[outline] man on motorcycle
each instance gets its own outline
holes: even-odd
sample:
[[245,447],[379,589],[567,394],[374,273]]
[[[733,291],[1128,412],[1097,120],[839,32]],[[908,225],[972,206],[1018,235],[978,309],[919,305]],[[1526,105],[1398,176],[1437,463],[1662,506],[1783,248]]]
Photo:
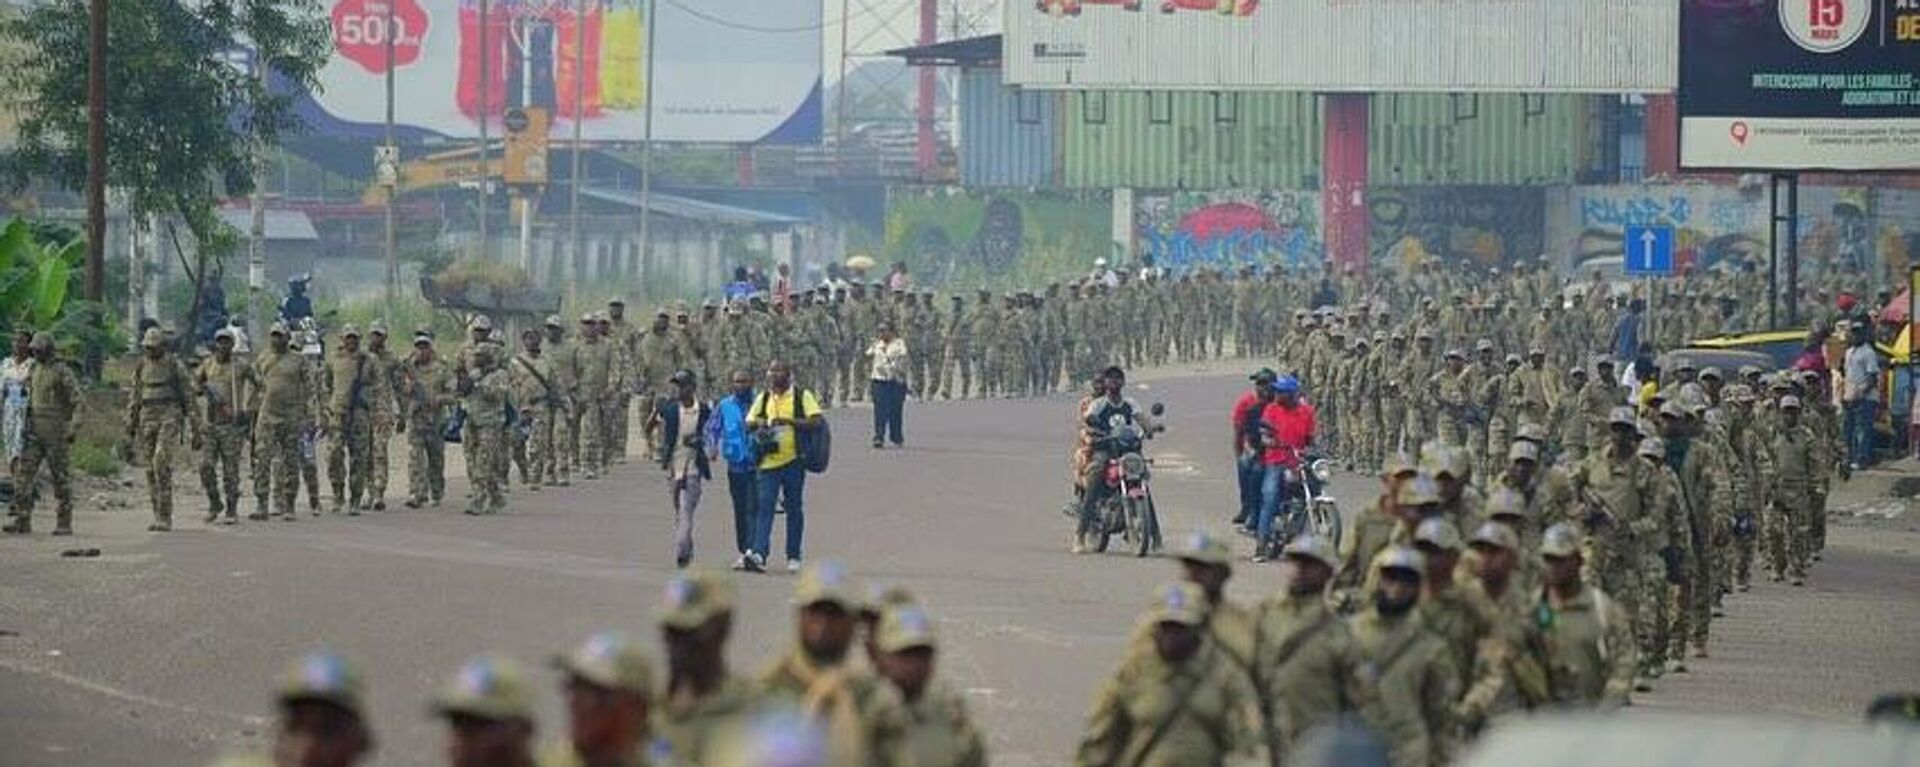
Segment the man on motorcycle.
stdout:
[[1263,474],[1259,429],[1261,413],[1274,397],[1273,385],[1279,375],[1271,369],[1263,368],[1250,377],[1254,387],[1239,398],[1232,409],[1232,419],[1234,454],[1236,458],[1239,506],[1232,523],[1235,528],[1244,532],[1249,524],[1257,520],[1261,499],[1261,481]]
[[1087,551],[1087,537],[1097,524],[1101,524],[1098,509],[1111,493],[1104,476],[1109,461],[1129,452],[1138,452],[1141,446],[1137,440],[1118,440],[1111,438],[1120,427],[1132,425],[1138,427],[1141,435],[1160,430],[1150,414],[1124,395],[1125,373],[1118,366],[1111,366],[1102,371],[1105,395],[1090,401],[1082,415],[1081,426],[1084,438],[1091,446],[1081,479],[1084,490],[1079,507],[1079,519],[1072,551],[1077,554]]
[[1262,563],[1278,553],[1274,548],[1273,525],[1292,484],[1303,480],[1305,451],[1313,444],[1316,421],[1314,408],[1300,399],[1300,383],[1291,375],[1281,375],[1273,383],[1274,399],[1261,411],[1259,434],[1263,446],[1262,459],[1261,504],[1258,519],[1258,544],[1252,561]]

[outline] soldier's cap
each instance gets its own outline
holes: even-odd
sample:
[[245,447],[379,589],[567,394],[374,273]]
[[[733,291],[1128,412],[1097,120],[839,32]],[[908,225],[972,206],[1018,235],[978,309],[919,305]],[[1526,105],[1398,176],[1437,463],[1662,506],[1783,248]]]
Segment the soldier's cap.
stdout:
[[1685,419],[1689,414],[1689,410],[1679,402],[1675,401],[1667,401],[1662,403],[1658,411],[1659,416],[1664,418]]
[[1546,428],[1538,423],[1527,422],[1521,424],[1515,431],[1514,439],[1530,442],[1536,445],[1544,445],[1548,439]]
[[551,660],[553,666],[574,678],[605,690],[625,692],[648,699],[654,690],[653,661],[639,643],[622,632],[607,631],[594,634],[571,652],[554,656]]
[[236,337],[232,328],[228,327],[222,327],[214,332],[214,340],[217,341],[223,339],[230,340],[234,340]]
[[1438,486],[1432,477],[1423,473],[1402,483],[1397,492],[1396,503],[1401,506],[1421,506],[1441,503]]
[[794,604],[802,608],[822,604],[832,604],[840,607],[851,614],[857,614],[861,608],[862,600],[851,575],[839,563],[831,561],[811,562],[803,569],[795,592]]
[[435,340],[429,335],[421,334],[415,336],[412,343],[415,347],[424,346],[433,346]]
[[663,589],[658,621],[665,628],[689,631],[699,628],[717,616],[731,612],[733,608],[733,583],[727,574],[704,568],[694,568],[674,574]]
[[1570,377],[1576,376],[1579,377],[1588,377],[1589,373],[1585,368],[1576,366],[1570,369],[1569,372]]
[[270,325],[268,335],[280,335],[284,336],[288,335],[289,330],[286,324],[280,321],[276,321]]
[[1390,570],[1410,573],[1417,578],[1423,578],[1425,574],[1425,557],[1418,551],[1410,547],[1399,545],[1391,545],[1382,549],[1373,559],[1370,564],[1373,571],[1384,573]]
[[1450,447],[1430,445],[1424,450],[1419,466],[1419,473],[1436,478],[1444,475],[1459,479],[1464,469],[1464,461],[1461,452]]
[[1657,405],[1668,401],[1674,397],[1674,388],[1669,386],[1656,389],[1649,398],[1649,402]]
[[1431,331],[1423,328],[1417,331],[1415,336],[1415,340],[1420,341],[1418,340],[1431,341],[1435,339]]
[[1444,353],[1444,357],[1448,359],[1456,359],[1465,360],[1467,357],[1466,351],[1456,347],[1447,349]]
[[1718,367],[1712,365],[1701,370],[1699,376],[1703,380],[1711,379],[1714,380],[1720,380],[1724,381],[1724,376],[1722,370]]
[[1382,476],[1386,478],[1395,478],[1404,475],[1418,474],[1418,469],[1411,458],[1403,452],[1396,451],[1393,455],[1388,457],[1383,468]]
[[470,321],[468,325],[468,330],[483,330],[490,331],[494,328],[490,318],[483,314],[474,316]]
[[1362,335],[1357,335],[1350,343],[1350,347],[1357,350],[1363,347],[1369,346],[1369,339]]
[[142,334],[141,346],[144,348],[157,348],[164,347],[165,343],[165,335],[158,327],[150,327]]
[[[564,328],[564,323],[562,318],[556,314],[550,314],[545,319],[543,323],[544,327],[557,328]],[[663,316],[667,313],[664,308],[658,313]]]
[[1424,297],[1421,302],[1422,306],[1427,307],[1431,307],[1435,302],[1432,297]]
[[1699,369],[1697,363],[1690,359],[1686,358],[1681,358],[1675,365],[1673,369],[1677,372],[1692,370],[1696,371]]
[[1771,390],[1784,391],[1790,391],[1793,386],[1792,375],[1783,373],[1770,378],[1769,387]]
[[1664,440],[1656,436],[1651,436],[1643,439],[1638,448],[1638,456],[1654,458],[1664,458],[1666,449]]
[[1295,309],[1292,315],[1297,319],[1305,319],[1309,314],[1306,309]]
[[620,297],[612,297],[607,302],[607,306],[610,307],[619,306],[623,307],[627,304],[624,299]]
[[604,311],[595,311],[593,313],[595,324],[607,324],[611,322],[610,315]]
[[1323,537],[1310,533],[1306,533],[1296,537],[1287,544],[1282,552],[1282,557],[1309,559],[1320,563],[1333,570],[1339,570],[1338,555],[1332,543]]
[[1165,584],[1155,589],[1147,613],[1148,625],[1171,623],[1192,627],[1199,626],[1205,623],[1207,612],[1206,596],[1199,586],[1185,581]]
[[956,303],[960,303],[964,301],[964,296],[956,294],[949,297],[951,302]]
[[1468,541],[1469,547],[1489,546],[1511,551],[1517,550],[1520,544],[1517,534],[1508,525],[1490,521],[1481,524]]
[[595,313],[590,311],[584,313],[580,316],[579,323],[582,324],[593,324],[596,320]]
[[702,308],[708,309],[717,308],[718,304],[715,298],[707,298],[702,303]]
[[369,335],[378,335],[384,337],[388,336],[388,330],[385,324],[378,321],[369,324],[368,331]]
[[1559,523],[1551,526],[1543,534],[1540,546],[1540,554],[1544,557],[1561,558],[1580,554],[1581,536],[1577,529],[1566,523]]
[[1801,371],[1800,375],[1803,381],[1810,382],[1818,382],[1823,376],[1823,371],[1809,369]]
[[1755,399],[1755,395],[1751,387],[1744,384],[1734,384],[1726,388],[1725,397],[1728,401],[1738,403],[1752,403]]
[[363,677],[354,666],[340,656],[329,652],[321,651],[306,654],[292,660],[275,680],[275,698],[282,705],[312,701],[325,703],[338,707],[355,717],[364,719],[365,682]]
[[1512,489],[1503,487],[1493,492],[1486,502],[1485,513],[1489,518],[1512,517],[1523,519],[1531,519],[1531,511],[1524,496]]
[[38,351],[51,350],[55,348],[55,343],[52,335],[44,331],[40,331],[33,334],[29,344],[29,349],[33,351]]
[[517,720],[531,722],[534,718],[534,694],[524,670],[518,662],[504,656],[489,654],[470,659],[443,685],[432,701],[431,711],[442,716],[465,716],[492,721]]
[[1802,400],[1797,396],[1793,395],[1785,395],[1780,398],[1779,407],[1783,409],[1801,409],[1803,406]]
[[1610,357],[1601,354],[1594,362],[1596,369],[1601,368],[1611,368],[1615,367],[1615,361]]
[[916,601],[910,590],[902,585],[869,581],[865,588],[865,598],[860,610],[863,617],[876,621],[887,608],[897,605],[912,604]]
[[1375,344],[1386,342],[1388,339],[1388,335],[1386,331],[1382,330],[1375,330],[1372,335],[1372,339]]
[[1505,356],[1504,361],[1506,364],[1513,365],[1517,365],[1523,361],[1521,356],[1516,353],[1510,353]]
[[1396,341],[1405,341],[1407,338],[1405,334],[1402,330],[1396,329],[1390,335],[1391,340]]
[[1508,461],[1529,461],[1538,463],[1540,457],[1539,448],[1534,442],[1522,440],[1516,440],[1510,446],[1508,454]]
[[1475,342],[1475,351],[1493,351],[1495,347],[1491,339],[1482,337]]
[[1755,365],[1748,364],[1740,366],[1738,373],[1741,378],[1757,376],[1763,373],[1763,369]]
[[1218,567],[1231,567],[1233,556],[1228,543],[1217,536],[1203,530],[1193,532],[1187,539],[1177,558],[1183,561]]
[[1638,421],[1633,408],[1629,406],[1616,406],[1610,411],[1609,420],[1609,425],[1624,425],[1637,427]]
[[917,648],[938,649],[931,619],[923,607],[915,604],[889,605],[881,614],[876,633],[876,645],[881,652],[894,653]]
[[1463,547],[1459,530],[1448,520],[1436,517],[1424,520],[1417,526],[1414,538],[1416,544],[1424,544],[1436,547],[1445,551],[1456,551]]
[[350,324],[342,326],[341,335],[342,338],[358,338],[362,335],[357,326]]
[[[656,309],[655,316],[658,317],[670,317],[672,313],[669,307],[662,305]],[[811,296],[811,290],[806,294]]]

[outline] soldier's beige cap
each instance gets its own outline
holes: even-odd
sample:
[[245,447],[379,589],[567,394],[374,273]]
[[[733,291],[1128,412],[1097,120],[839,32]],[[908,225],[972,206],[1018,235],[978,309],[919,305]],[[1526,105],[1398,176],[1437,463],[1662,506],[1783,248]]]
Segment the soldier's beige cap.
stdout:
[[553,658],[553,665],[573,677],[602,689],[625,692],[650,699],[654,689],[654,664],[644,649],[630,637],[620,632],[609,631],[594,634],[573,651]]
[[1589,373],[1585,368],[1577,366],[1570,368],[1568,372],[1570,377],[1589,377]]
[[578,321],[581,324],[593,324],[596,320],[595,312],[590,311],[582,313]]
[[1520,355],[1516,353],[1508,353],[1504,359],[1504,363],[1510,365],[1518,365],[1523,361]]
[[1711,379],[1716,380],[1724,380],[1724,375],[1721,369],[1716,366],[1708,366],[1700,371],[1699,377],[1703,380]]
[[383,322],[375,321],[368,326],[368,334],[385,337],[389,335],[387,326]]
[[937,643],[931,620],[923,607],[913,604],[890,605],[882,612],[876,631],[876,645],[882,652],[895,653],[916,648],[937,649]]
[[694,568],[674,574],[663,590],[658,620],[661,625],[668,628],[688,631],[697,629],[716,617],[731,612],[733,608],[733,583],[727,574],[704,568]]
[[1658,437],[1647,437],[1642,440],[1638,448],[1638,456],[1654,458],[1664,458],[1666,449],[1664,441]]
[[800,608],[821,604],[837,605],[849,613],[858,613],[863,601],[860,596],[852,577],[841,564],[831,561],[808,563],[801,573],[794,598],[794,604]]
[[1372,335],[1372,339],[1375,344],[1387,342],[1388,338],[1388,335],[1386,331],[1382,330],[1375,330]]
[[1340,566],[1337,553],[1332,543],[1321,536],[1308,532],[1294,538],[1283,548],[1282,557],[1308,559],[1322,564],[1329,568],[1337,571]]
[[1456,359],[1465,360],[1468,355],[1464,350],[1457,347],[1446,349],[1443,356],[1448,359]]
[[275,683],[275,699],[282,705],[311,701],[327,703],[344,710],[356,718],[364,718],[365,681],[363,677],[355,667],[339,655],[323,651],[305,654],[292,660],[277,677]]
[[288,326],[282,321],[276,321],[269,326],[268,335],[280,335],[285,336],[289,334]]
[[1783,409],[1802,409],[1803,405],[1802,399],[1794,395],[1786,395],[1780,398],[1779,407]]
[[1205,595],[1199,586],[1187,582],[1167,583],[1156,588],[1147,611],[1147,623],[1151,625],[1163,623],[1174,623],[1189,626],[1200,626],[1206,621],[1207,604]]
[[1493,351],[1495,347],[1491,339],[1483,337],[1476,341],[1475,346],[1475,351]]
[[1430,330],[1423,328],[1416,332],[1415,339],[1430,341],[1434,340],[1434,336]]
[[1619,425],[1638,426],[1638,420],[1632,407],[1628,406],[1616,406],[1610,412],[1609,425]]
[[616,296],[617,297],[610,298],[607,302],[607,307],[619,306],[623,307],[627,304],[624,298]]
[[1683,358],[1678,361],[1673,369],[1677,372],[1691,370],[1697,371],[1699,368],[1696,362],[1689,358]]
[[898,584],[888,584],[876,581],[868,581],[865,585],[865,599],[861,607],[862,616],[877,620],[886,609],[895,605],[912,604],[917,602],[910,590]]
[[1396,495],[1396,503],[1401,506],[1416,506],[1436,504],[1440,503],[1439,489],[1433,478],[1424,473],[1402,483]]
[[1508,461],[1519,461],[1523,460],[1538,463],[1540,459],[1539,447],[1534,442],[1523,440],[1515,440],[1510,446],[1508,454]]
[[1527,504],[1525,497],[1513,489],[1503,487],[1494,491],[1486,501],[1485,512],[1489,518],[1511,517],[1531,521],[1531,511]]
[[490,331],[494,328],[491,320],[487,315],[481,314],[473,317],[468,324],[468,330],[483,330]]
[[51,334],[44,331],[40,331],[33,334],[29,344],[29,349],[33,351],[51,350],[55,348],[55,343]]
[[148,329],[142,334],[141,346],[144,348],[157,348],[164,347],[165,343],[165,335],[158,327],[153,327]]
[[1370,564],[1373,571],[1382,572],[1389,570],[1399,570],[1409,572],[1418,577],[1424,577],[1426,564],[1424,555],[1409,546],[1392,545],[1384,548],[1373,558]]
[[1800,372],[1800,378],[1805,382],[1812,383],[1820,381],[1825,375],[1822,371],[1816,370],[1804,370]]
[[1739,376],[1743,378],[1757,376],[1762,374],[1764,370],[1758,366],[1750,364],[1740,366],[1737,372]]
[[1515,439],[1530,442],[1536,445],[1544,445],[1548,440],[1548,434],[1545,427],[1537,423],[1528,422],[1520,424],[1515,433]]
[[1661,404],[1658,411],[1658,416],[1667,418],[1684,419],[1689,415],[1689,409],[1678,401],[1668,400]]
[[1388,457],[1383,468],[1382,474],[1383,478],[1394,478],[1418,473],[1418,469],[1410,457],[1403,452],[1396,452]]
[[[564,323],[562,317],[557,314],[550,314],[545,319],[543,323],[545,327],[560,328],[564,328]],[[666,313],[663,309],[661,315]]]
[[1539,553],[1544,557],[1565,557],[1580,554],[1581,534],[1577,529],[1566,523],[1559,523],[1548,528],[1543,535]]
[[1471,547],[1490,546],[1512,551],[1518,550],[1520,546],[1518,535],[1508,525],[1490,521],[1480,525],[1467,544]]
[[1734,384],[1727,387],[1724,394],[1726,400],[1737,403],[1752,403],[1755,399],[1754,393],[1751,387],[1745,384]]
[[352,324],[348,324],[343,326],[340,334],[342,339],[349,338],[358,338],[362,336],[361,332],[357,326]]
[[233,340],[237,337],[231,327],[221,327],[214,334],[214,340],[217,341],[222,339]]
[[1446,551],[1456,551],[1463,547],[1459,531],[1450,521],[1437,517],[1424,520],[1417,526],[1414,538],[1416,543],[1430,545]]
[[476,657],[465,663],[442,687],[435,697],[431,706],[432,712],[445,716],[468,716],[491,721],[520,720],[531,722],[534,718],[534,695],[524,670],[518,662],[504,656],[489,654]]
[[434,345],[434,340],[431,335],[423,334],[414,335],[413,342],[414,347],[425,346],[430,347]]
[[1230,567],[1232,563],[1232,552],[1227,542],[1206,531],[1195,531],[1186,539],[1185,544],[1178,555],[1178,559],[1211,566]]

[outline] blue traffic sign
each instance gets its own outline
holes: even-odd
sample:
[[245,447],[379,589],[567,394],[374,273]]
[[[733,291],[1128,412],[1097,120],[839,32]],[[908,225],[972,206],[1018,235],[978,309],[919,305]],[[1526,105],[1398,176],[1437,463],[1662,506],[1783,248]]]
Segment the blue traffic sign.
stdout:
[[1669,226],[1629,226],[1625,228],[1623,270],[1625,274],[1643,276],[1672,274],[1674,270],[1674,229]]

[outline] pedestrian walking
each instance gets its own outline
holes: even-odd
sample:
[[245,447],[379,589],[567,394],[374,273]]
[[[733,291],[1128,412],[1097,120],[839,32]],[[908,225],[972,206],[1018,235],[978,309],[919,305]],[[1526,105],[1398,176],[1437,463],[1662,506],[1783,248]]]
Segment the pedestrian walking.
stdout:
[[28,403],[28,379],[34,366],[34,358],[29,347],[34,333],[21,329],[16,331],[12,340],[11,355],[0,362],[0,451],[11,470],[23,453]]
[[259,381],[250,362],[235,355],[236,339],[231,329],[223,328],[215,333],[213,354],[201,363],[194,375],[194,398],[207,427],[198,469],[201,481],[209,502],[208,523],[219,522],[224,511],[224,524],[236,524],[242,482],[239,473],[240,458],[253,420],[251,411],[258,393]]
[[799,572],[803,555],[805,467],[800,459],[801,432],[819,428],[823,412],[814,393],[793,385],[791,367],[783,360],[776,360],[768,368],[767,390],[757,396],[749,413],[747,424],[754,432],[761,453],[756,484],[755,534],[747,558],[747,570],[763,571],[770,556],[773,519],[777,504],[787,516],[785,547],[788,572]]
[[1865,323],[1855,323],[1851,328],[1851,345],[1845,355],[1842,397],[1846,418],[1845,438],[1848,466],[1851,471],[1859,471],[1872,464],[1876,429],[1876,414],[1879,406],[1881,362]]
[[172,479],[174,458],[183,429],[189,434],[190,447],[196,451],[203,447],[197,421],[193,416],[189,392],[191,384],[187,374],[167,348],[167,338],[160,328],[154,327],[145,331],[141,342],[143,357],[136,370],[127,408],[128,435],[138,461],[145,464],[153,520],[147,529],[151,532],[166,532],[172,529]]
[[903,446],[903,426],[904,406],[908,388],[906,380],[909,350],[892,324],[882,324],[878,330],[878,336],[864,353],[871,360],[871,383],[870,392],[874,406],[873,416],[874,426],[872,444],[875,449],[883,448],[883,438],[897,447]]
[[697,378],[692,371],[683,369],[672,374],[670,381],[676,388],[676,397],[657,402],[647,425],[649,432],[657,429],[660,435],[660,462],[668,473],[675,516],[673,546],[676,565],[684,569],[691,561],[694,547],[693,540],[694,515],[700,501],[704,482],[711,479],[710,456],[715,450],[709,443],[708,424],[712,414],[711,404],[697,398]]
[[31,530],[31,515],[38,493],[37,479],[44,465],[56,500],[56,536],[72,535],[73,498],[69,467],[69,457],[74,435],[74,418],[80,406],[80,385],[71,368],[57,359],[51,335],[41,331],[31,339],[30,348],[35,358],[25,385],[29,397],[22,416],[25,423],[20,435],[23,451],[14,466],[13,520],[4,530],[9,534],[28,534]]
[[404,372],[402,406],[404,414],[401,421],[409,443],[409,497],[405,504],[408,508],[417,509],[430,502],[437,507],[442,502],[445,486],[445,432],[457,399],[456,377],[452,369],[437,357],[432,335],[424,333],[414,336],[415,353]]
[[756,493],[758,459],[752,433],[747,423],[749,411],[757,396],[752,374],[745,370],[735,370],[730,374],[730,395],[718,401],[708,422],[709,442],[717,446],[726,464],[729,495],[733,514],[737,558],[733,569],[746,569],[749,554],[753,549],[757,512]]

